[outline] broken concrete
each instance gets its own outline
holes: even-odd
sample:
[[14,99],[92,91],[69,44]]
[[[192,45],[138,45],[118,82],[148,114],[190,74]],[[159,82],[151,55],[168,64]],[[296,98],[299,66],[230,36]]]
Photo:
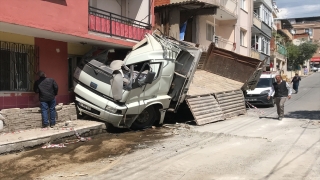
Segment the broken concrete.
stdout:
[[[4,126],[2,130],[0,128],[0,132],[12,132],[22,130],[38,128],[42,127],[42,121],[41,110],[38,106],[34,108],[29,108],[19,109],[21,108],[2,109],[0,112],[0,120],[2,120],[4,124]],[[75,105],[72,103],[68,105],[64,105],[61,103],[56,106],[56,123],[64,122],[70,120],[76,120],[77,118]]]
[[0,134],[0,154],[1,154],[13,151],[18,151],[28,147],[32,147],[43,144],[53,141],[57,139],[73,136],[75,135],[75,131],[80,135],[85,133],[92,132],[91,135],[97,134],[102,132],[106,127],[104,123],[93,121],[79,120],[74,121],[70,122],[67,127],[63,127],[63,123],[54,128],[39,128],[28,130],[22,131],[18,133],[4,133]]

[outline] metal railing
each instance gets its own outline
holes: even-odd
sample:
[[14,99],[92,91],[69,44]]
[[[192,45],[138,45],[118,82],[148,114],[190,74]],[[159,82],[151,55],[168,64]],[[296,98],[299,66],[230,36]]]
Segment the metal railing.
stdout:
[[113,36],[129,39],[136,40],[140,40],[144,38],[145,33],[150,32],[151,28],[151,25],[147,23],[139,21],[116,14],[106,11],[93,7],[89,7],[89,15],[88,22],[89,28],[88,26],[89,31],[96,32]]
[[219,36],[214,35],[213,38],[214,41],[216,46],[223,49],[230,51],[234,51],[234,47],[233,45],[234,43]]
[[33,86],[37,72],[39,67],[39,49],[37,46],[8,42],[0,41],[0,91],[33,91]]

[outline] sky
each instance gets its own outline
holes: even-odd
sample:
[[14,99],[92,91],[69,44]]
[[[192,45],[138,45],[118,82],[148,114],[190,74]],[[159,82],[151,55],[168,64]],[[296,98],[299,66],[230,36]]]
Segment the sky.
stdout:
[[278,8],[280,12],[278,14],[278,18],[292,18],[305,17],[320,16],[320,0],[276,0],[276,3]]

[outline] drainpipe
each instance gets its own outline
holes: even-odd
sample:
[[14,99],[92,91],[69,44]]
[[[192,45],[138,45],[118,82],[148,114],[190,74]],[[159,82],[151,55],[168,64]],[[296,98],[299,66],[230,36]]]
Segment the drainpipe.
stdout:
[[149,6],[148,13],[148,24],[150,25],[151,24],[150,19],[150,15],[151,11],[150,13],[151,9],[151,5],[150,1],[152,0],[148,0],[148,8]]

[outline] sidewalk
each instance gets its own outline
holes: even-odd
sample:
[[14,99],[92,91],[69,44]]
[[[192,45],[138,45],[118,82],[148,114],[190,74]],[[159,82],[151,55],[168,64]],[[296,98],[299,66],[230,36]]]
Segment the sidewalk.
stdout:
[[21,131],[10,133],[0,133],[0,154],[1,154],[13,151],[23,150],[24,148],[31,147],[48,143],[57,139],[73,136],[77,133],[81,136],[83,134],[91,131],[94,134],[100,133],[104,129],[106,129],[105,124],[100,122],[83,120],[76,120],[72,121],[69,121],[67,125],[64,123],[57,124],[55,128],[40,128]]

